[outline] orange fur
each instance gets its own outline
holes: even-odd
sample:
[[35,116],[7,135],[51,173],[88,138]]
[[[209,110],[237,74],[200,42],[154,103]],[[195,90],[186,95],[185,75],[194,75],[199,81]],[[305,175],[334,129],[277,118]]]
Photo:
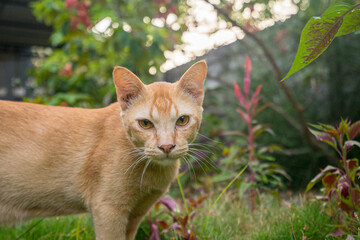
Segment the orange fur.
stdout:
[[[202,61],[193,65],[177,83],[154,83],[146,86],[130,71],[121,67],[115,67],[113,75],[119,102],[101,109],[88,109],[46,106],[28,103],[0,101],[0,224],[26,220],[39,216],[43,217],[79,213],[89,211],[92,215],[97,239],[109,240],[114,239],[130,240],[134,239],[139,223],[152,205],[167,191],[179,168],[179,160],[188,152],[188,144],[194,140],[200,126],[202,113],[203,86],[206,73],[206,64]],[[184,126],[175,125],[177,120],[182,114],[190,117],[189,123]],[[154,127],[144,130],[137,122],[144,119],[150,120]],[[160,146],[172,146],[170,153],[163,151]]]

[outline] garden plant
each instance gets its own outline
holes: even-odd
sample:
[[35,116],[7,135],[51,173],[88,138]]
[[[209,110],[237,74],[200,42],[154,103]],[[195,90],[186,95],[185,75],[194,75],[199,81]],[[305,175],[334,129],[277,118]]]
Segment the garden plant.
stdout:
[[[207,94],[224,99],[221,103],[206,98],[202,130],[211,138],[217,138],[211,145],[198,144],[184,166],[174,182],[169,194],[161,199],[149,213],[141,225],[137,234],[136,240],[211,239],[360,239],[360,181],[359,148],[360,122],[356,119],[348,120],[345,115],[338,125],[322,124],[308,124],[315,121],[306,111],[306,104],[299,101],[294,93],[299,90],[293,84],[298,76],[307,71],[311,72],[323,59],[319,58],[333,42],[342,41],[352,33],[358,36],[360,27],[360,1],[291,1],[300,9],[298,15],[312,14],[311,6],[322,3],[330,6],[318,17],[312,17],[303,28],[297,52],[288,73],[283,74],[281,56],[275,55],[269,39],[261,39],[259,22],[275,17],[269,0],[249,0],[239,6],[239,1],[221,1],[203,0],[206,6],[213,8],[220,23],[231,28],[239,28],[245,35],[245,39],[241,40],[252,60],[265,68],[255,68],[248,56],[242,53],[241,59],[245,61],[245,72],[241,66],[243,62],[229,63],[229,69],[233,66],[245,75],[242,87],[234,81],[239,79],[240,74],[229,81],[226,96],[219,96],[218,91],[222,86],[213,89],[208,85]],[[154,1],[56,0],[39,0],[31,3],[35,16],[54,29],[50,39],[52,49],[34,49],[38,56],[30,73],[34,78],[33,87],[34,96],[24,100],[52,105],[100,107],[115,100],[115,91],[112,86],[111,75],[113,66],[121,65],[130,69],[148,83],[159,79],[155,77],[163,72],[161,65],[165,60],[164,52],[178,48],[182,41],[182,33],[188,29],[196,27],[198,19],[190,15],[189,1],[158,0]],[[86,215],[75,216],[38,219],[11,227],[0,227],[0,239],[95,239],[90,217]],[[318,159],[323,166],[319,173],[298,193],[285,188],[290,177],[286,168],[278,160],[285,155],[286,160],[299,168],[305,168],[290,154],[297,151],[280,144],[279,138],[296,142],[287,134],[285,126],[272,126],[260,116],[270,109],[276,110],[295,131],[311,157]],[[206,112],[213,108],[235,109],[228,99],[236,99],[237,115],[231,119],[239,128],[234,131],[226,126],[219,127],[230,114],[213,117]],[[268,68],[269,79],[276,79],[276,90],[269,102],[263,95],[269,83],[249,76]],[[96,25],[104,19],[109,23],[105,31],[99,31]],[[159,28],[152,23],[154,19],[161,19],[165,26]],[[318,76],[310,73],[310,77],[303,80],[305,86]],[[283,95],[287,104],[279,103],[277,95]],[[177,17],[175,23],[167,22],[168,15]],[[261,9],[260,16],[256,17],[255,9]],[[245,18],[243,12],[250,12],[250,18]],[[216,79],[210,72],[208,80]],[[359,109],[354,105],[354,116]],[[284,48],[290,43],[283,41]],[[314,106],[319,109],[324,106]]]

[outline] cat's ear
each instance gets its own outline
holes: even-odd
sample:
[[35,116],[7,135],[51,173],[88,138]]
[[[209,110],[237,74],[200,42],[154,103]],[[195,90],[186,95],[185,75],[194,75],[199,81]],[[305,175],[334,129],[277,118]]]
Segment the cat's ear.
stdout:
[[200,105],[202,105],[203,100],[204,96],[204,83],[206,76],[207,69],[207,65],[205,60],[203,60],[196,63],[189,68],[180,79],[177,84],[180,90],[183,91],[193,97],[196,102]]
[[138,77],[133,73],[129,70],[123,67],[117,66],[116,66],[113,71],[113,78],[116,89],[117,97],[118,100],[122,109],[122,110],[126,110],[134,99],[136,99],[145,89],[144,85]]

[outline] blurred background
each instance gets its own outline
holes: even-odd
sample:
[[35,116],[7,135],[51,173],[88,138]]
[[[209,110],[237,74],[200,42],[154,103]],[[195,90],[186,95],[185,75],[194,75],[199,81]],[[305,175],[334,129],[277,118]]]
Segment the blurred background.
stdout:
[[312,16],[319,16],[330,4],[329,0],[158,0],[151,1],[125,0],[120,1],[100,0],[85,1],[77,0],[1,0],[0,5],[0,99],[32,102],[53,105],[88,107],[100,107],[108,105],[116,100],[111,74],[114,66],[119,65],[129,68],[145,82],[164,81],[173,82],[179,79],[186,69],[197,60],[206,59],[208,66],[203,123],[198,141],[209,149],[196,154],[205,164],[193,163],[193,169],[182,168],[192,172],[184,182],[196,179],[198,186],[209,187],[229,181],[243,167],[247,157],[247,127],[237,111],[239,104],[234,91],[234,80],[242,89],[245,73],[245,60],[247,54],[252,63],[250,92],[254,92],[258,85],[262,84],[258,106],[259,112],[253,120],[259,127],[255,145],[258,150],[257,158],[263,167],[259,171],[267,172],[258,176],[258,184],[269,190],[280,189],[301,190],[326,164],[336,164],[337,158],[333,151],[314,139],[307,129],[307,123],[337,124],[342,116],[354,122],[360,119],[360,34],[351,34],[337,38],[324,54],[307,67],[283,82],[279,82],[290,68],[298,47],[302,28]]

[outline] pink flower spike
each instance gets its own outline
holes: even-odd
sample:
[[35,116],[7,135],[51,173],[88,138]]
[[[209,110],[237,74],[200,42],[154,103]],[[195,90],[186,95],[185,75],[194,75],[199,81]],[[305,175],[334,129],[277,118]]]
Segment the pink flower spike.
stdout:
[[245,71],[244,86],[244,92],[247,96],[248,95],[250,86],[250,73],[252,69],[251,62],[251,61],[248,55],[246,55],[246,62],[244,66],[245,68],[246,73]]
[[238,85],[237,85],[235,81],[234,82],[234,88],[237,99],[238,98],[240,105],[244,105],[244,99],[240,89]]

